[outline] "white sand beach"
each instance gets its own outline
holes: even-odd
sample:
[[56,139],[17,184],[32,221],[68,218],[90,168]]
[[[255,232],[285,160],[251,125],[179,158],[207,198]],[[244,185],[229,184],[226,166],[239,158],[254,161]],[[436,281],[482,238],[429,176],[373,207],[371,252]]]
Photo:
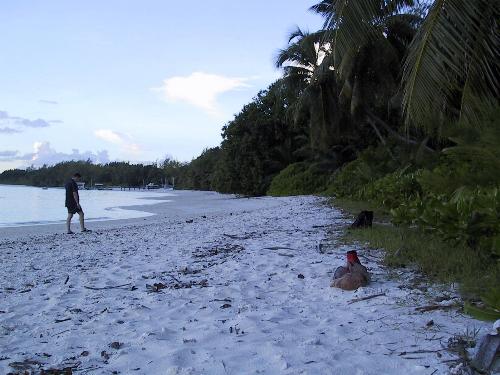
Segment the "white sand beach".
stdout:
[[[36,373],[42,370],[70,368],[77,374],[423,374],[447,374],[459,355],[447,349],[451,338],[479,329],[482,334],[491,326],[461,314],[456,308],[419,312],[416,308],[429,305],[455,303],[456,295],[445,287],[425,285],[410,269],[392,270],[383,267],[381,250],[357,247],[359,257],[373,275],[372,283],[354,292],[347,292],[329,287],[333,270],[344,263],[346,251],[354,248],[335,241],[341,230],[349,221],[339,210],[330,207],[318,197],[260,198],[245,199],[204,192],[177,192],[171,201],[143,208],[156,214],[147,218],[90,223],[91,233],[65,235],[63,225],[53,225],[0,229],[0,373]],[[373,294],[386,294],[371,299],[355,300]]]

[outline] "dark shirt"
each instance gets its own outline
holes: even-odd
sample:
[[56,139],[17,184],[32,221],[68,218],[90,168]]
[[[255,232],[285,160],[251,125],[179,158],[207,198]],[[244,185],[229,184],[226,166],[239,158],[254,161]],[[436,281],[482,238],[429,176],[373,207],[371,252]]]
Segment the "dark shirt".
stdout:
[[74,197],[73,193],[76,192],[78,193],[78,186],[76,182],[72,179],[65,184],[66,195],[65,204],[66,207],[76,207],[77,203]]

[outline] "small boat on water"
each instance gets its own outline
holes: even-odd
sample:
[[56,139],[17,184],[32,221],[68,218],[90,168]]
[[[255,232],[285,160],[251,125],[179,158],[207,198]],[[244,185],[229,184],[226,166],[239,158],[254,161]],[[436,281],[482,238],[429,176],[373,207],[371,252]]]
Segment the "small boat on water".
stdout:
[[150,183],[146,185],[146,189],[149,190],[159,189],[160,187],[159,185],[152,183]]
[[95,183],[93,187],[94,189],[99,190],[113,190],[113,188],[108,186],[103,185],[105,184],[99,183]]

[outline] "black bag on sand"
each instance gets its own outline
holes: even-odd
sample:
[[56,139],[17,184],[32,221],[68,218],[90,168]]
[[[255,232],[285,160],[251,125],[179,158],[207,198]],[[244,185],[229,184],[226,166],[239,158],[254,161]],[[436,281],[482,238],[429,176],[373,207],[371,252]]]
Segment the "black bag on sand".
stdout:
[[373,211],[361,211],[361,212],[356,219],[351,225],[350,227],[353,228],[361,228],[372,227],[373,217]]

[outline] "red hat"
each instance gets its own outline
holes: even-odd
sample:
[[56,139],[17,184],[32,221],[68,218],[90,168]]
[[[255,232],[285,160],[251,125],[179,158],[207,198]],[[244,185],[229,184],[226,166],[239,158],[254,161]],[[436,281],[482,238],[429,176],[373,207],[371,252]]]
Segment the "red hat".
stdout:
[[350,263],[356,263],[360,264],[359,257],[358,259],[357,252],[353,250],[347,252],[347,261]]

